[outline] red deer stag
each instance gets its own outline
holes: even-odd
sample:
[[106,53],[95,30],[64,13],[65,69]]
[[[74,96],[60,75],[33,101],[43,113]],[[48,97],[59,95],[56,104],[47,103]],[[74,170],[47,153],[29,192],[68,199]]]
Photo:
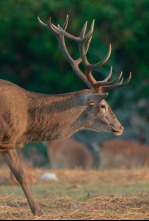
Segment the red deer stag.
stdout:
[[147,146],[131,141],[114,139],[114,140],[107,141],[102,143],[101,145],[101,149],[99,152],[100,164],[100,168],[101,170],[113,168],[128,168],[126,169],[141,167],[149,165],[149,149]]
[[[91,25],[89,32],[85,35],[87,24],[86,22],[79,37],[75,37],[65,31],[68,24],[68,15],[63,27],[53,25],[50,18],[48,25],[45,24],[39,19],[40,24],[54,33],[58,39],[60,47],[65,57],[72,67],[74,71],[87,85],[90,89],[59,95],[49,95],[36,93],[27,91],[14,84],[4,80],[0,80],[0,102],[1,106],[0,111],[0,149],[4,159],[7,164],[8,165],[23,189],[33,214],[36,215],[41,215],[42,211],[36,203],[26,183],[25,176],[15,149],[16,145],[23,143],[35,141],[50,141],[63,138],[68,137],[75,133],[77,130],[88,129],[100,132],[108,132],[119,136],[123,132],[123,128],[104,99],[109,95],[103,92],[121,87],[125,85],[130,81],[131,73],[128,79],[125,83],[120,82],[114,86],[114,83],[119,81],[122,75],[122,74],[114,81],[108,81],[112,73],[112,68],[108,77],[102,81],[96,81],[92,74],[92,70],[93,70],[103,65],[109,57],[111,52],[111,44],[110,46],[108,54],[103,60],[95,64],[90,64],[88,61],[86,56],[92,36],[94,24],[94,19]],[[64,36],[65,36],[73,40],[78,44],[80,52],[80,57],[78,60],[74,60],[69,54],[65,45]],[[85,74],[79,69],[79,65],[82,61],[85,67]],[[88,40],[86,47],[84,46]]]
[[93,162],[93,158],[92,155],[88,149],[85,145],[86,144],[81,143],[74,139],[67,138],[62,140],[54,141],[48,143],[47,151],[49,158],[50,164],[52,169],[61,169],[59,168],[66,169],[74,169],[75,167],[79,167],[83,169],[88,169],[92,166]]

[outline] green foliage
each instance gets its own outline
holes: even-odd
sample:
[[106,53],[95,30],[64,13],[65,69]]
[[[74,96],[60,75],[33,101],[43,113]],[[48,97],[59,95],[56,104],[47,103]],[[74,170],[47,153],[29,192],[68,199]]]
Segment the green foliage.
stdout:
[[[133,73],[133,80],[131,85],[137,89],[141,82],[149,82],[148,65],[148,53],[149,49],[148,36],[149,14],[149,0],[102,0],[98,1],[82,0],[83,1],[75,0],[71,1],[65,0],[55,1],[57,0],[40,0],[36,1],[26,0],[0,0],[0,22],[1,26],[0,31],[0,77],[14,82],[27,89],[45,93],[62,93],[86,88],[86,86],[73,72],[70,66],[64,58],[59,48],[56,37],[51,33],[40,26],[37,20],[38,15],[46,23],[51,15],[52,21],[55,25],[59,24],[62,25],[65,19],[66,14],[70,14],[70,20],[68,28],[68,32],[78,35],[85,21],[88,20],[90,25],[93,18],[96,19],[94,35],[88,54],[89,61],[94,63],[103,58],[107,54],[109,44],[111,41],[113,51],[110,59],[104,67],[100,68],[95,72],[95,77],[100,80],[106,75],[112,64],[114,71],[119,72],[123,70],[126,78],[131,70]],[[67,46],[71,54],[76,58],[79,56],[78,47],[71,41],[68,40]],[[149,89],[146,85],[144,95],[149,96]],[[97,72],[101,72],[101,78],[96,74]]]

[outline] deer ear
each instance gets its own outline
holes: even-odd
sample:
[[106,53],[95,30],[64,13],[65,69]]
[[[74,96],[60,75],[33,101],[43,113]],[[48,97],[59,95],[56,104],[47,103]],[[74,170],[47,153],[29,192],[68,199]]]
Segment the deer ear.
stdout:
[[95,104],[98,104],[99,103],[108,96],[108,93],[104,93],[98,94],[100,93],[97,93],[89,95],[87,101],[87,105],[92,106]]

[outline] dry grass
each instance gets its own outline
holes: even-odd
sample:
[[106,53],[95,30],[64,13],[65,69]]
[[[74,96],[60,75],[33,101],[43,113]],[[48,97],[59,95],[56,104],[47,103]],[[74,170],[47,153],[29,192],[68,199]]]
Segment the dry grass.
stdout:
[[[31,188],[34,193],[38,203],[44,211],[44,215],[42,218],[36,217],[33,218],[31,214],[25,198],[19,186],[0,186],[0,220],[19,220],[17,219],[26,220],[32,219],[43,220],[77,220],[75,219],[84,220],[126,220],[126,219],[133,220],[138,220],[149,219],[149,173],[147,169],[131,170],[132,171],[122,170],[114,170],[101,172],[95,171],[80,171],[82,170],[64,171],[60,170],[56,171],[44,171],[36,169],[33,173],[34,173],[39,181],[38,184],[31,186]],[[59,182],[44,182],[40,180],[41,175],[47,172],[52,172],[56,173],[59,180]],[[0,174],[9,174],[8,170],[0,170]]]

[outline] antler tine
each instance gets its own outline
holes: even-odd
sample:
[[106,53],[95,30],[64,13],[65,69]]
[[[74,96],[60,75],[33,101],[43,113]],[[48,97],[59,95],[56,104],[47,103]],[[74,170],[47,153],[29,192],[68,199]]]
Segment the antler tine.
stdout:
[[88,51],[90,43],[92,39],[92,36],[90,36],[90,37],[87,44],[86,49]]
[[110,78],[112,74],[112,65],[110,71],[110,72],[108,76],[103,80],[103,82],[107,82]]
[[[92,37],[91,35],[87,43],[85,51],[85,54],[87,54],[89,47]],[[82,62],[82,58],[81,57],[78,59],[74,61],[78,64],[80,64]],[[56,26],[52,25],[54,28],[57,28]],[[57,27],[61,29],[60,25],[57,25],[59,26]],[[84,32],[85,31],[85,26],[84,24]],[[66,31],[66,28],[67,27],[63,26],[65,29]],[[84,35],[85,33],[85,32],[82,34]],[[65,21],[65,23],[66,23],[66,22]],[[65,24],[64,23],[64,25],[65,25]],[[82,30],[83,30],[83,29],[82,28]]]
[[120,84],[122,84],[124,80],[124,79],[123,77],[119,83]]
[[[85,56],[87,54],[90,44],[92,37],[91,35],[87,43],[85,51]],[[79,65],[81,61],[82,63],[82,58],[80,57],[77,61]]]
[[[115,83],[121,79],[123,72],[121,72],[118,78],[112,81],[106,82],[108,81],[98,81],[96,84],[96,86],[102,86],[111,85]],[[121,81],[120,83],[122,83]]]
[[77,37],[76,37],[70,34],[64,30],[59,26],[60,27],[56,27],[56,26],[52,24],[52,26],[55,30],[61,34],[62,34],[67,37],[73,40],[77,41],[81,38]]
[[48,23],[48,25],[41,21],[39,17],[38,16],[38,20],[41,25],[46,28],[53,32],[57,37],[61,34],[60,33],[52,27],[51,20],[51,16]]
[[80,34],[80,38],[83,38],[85,34],[88,22],[86,20],[86,23],[84,25],[82,30]]
[[[60,46],[65,57],[71,65],[73,63],[73,59],[72,58],[69,54],[66,48],[66,45],[65,44],[63,34],[62,36],[59,30],[59,28],[58,28],[54,25],[51,23],[51,16],[48,23],[48,25],[42,22],[38,16],[39,23],[44,27],[47,28],[54,33],[57,37],[59,41]],[[69,16],[67,14],[66,20],[63,26],[66,29],[68,25]]]
[[[95,20],[93,20],[93,21],[90,28],[89,32],[87,33],[85,37],[83,37],[85,34],[86,29],[87,25],[87,21],[85,24],[81,32],[80,36],[80,40],[78,41],[80,54],[82,61],[85,66],[86,71],[87,69],[87,68],[89,64],[89,63],[86,56],[85,44],[88,39],[89,39],[87,46],[88,48],[91,41],[93,31],[94,27]],[[91,83],[95,82],[96,81],[93,76],[91,76],[92,80]],[[88,76],[89,82],[90,80]],[[88,75],[88,73],[85,74]]]
[[88,39],[89,39],[87,46],[88,47],[89,47],[91,40],[94,27],[95,20],[93,20],[93,21],[90,28],[89,32],[87,33],[85,37],[84,37],[87,25],[87,21],[85,24],[81,32],[80,36],[80,40],[78,41],[79,45],[79,48],[82,61],[85,66],[85,68],[87,68],[89,64],[89,63],[86,57],[85,44]]
[[45,27],[48,28],[48,25],[42,22],[39,17],[37,17],[40,24]]
[[[103,91],[106,91],[106,90],[113,90],[113,89],[116,89],[122,87],[128,84],[132,76],[132,73],[130,72],[130,74],[127,80],[123,84],[122,81],[118,84],[117,85],[111,85],[111,86],[101,86],[101,91],[103,92]],[[122,80],[124,80],[122,79]]]
[[[91,26],[89,31],[83,39],[83,36],[80,35],[82,43],[85,43],[89,38],[92,34],[94,29],[95,19],[93,19]],[[84,28],[83,27],[83,29],[84,29]],[[86,30],[86,29],[85,28],[85,30]],[[82,33],[82,32],[81,31],[81,33]]]
[[[95,20],[93,20],[89,33],[83,38],[81,42],[79,42],[79,47],[80,53],[82,60],[82,61],[85,66],[85,71],[88,78],[92,85],[94,85],[95,90],[96,90],[98,86],[97,87],[97,82],[93,76],[91,72],[94,69],[98,67],[103,65],[108,59],[110,57],[111,51],[111,44],[110,44],[108,53],[106,57],[101,61],[96,64],[89,64],[88,60],[87,59],[85,50],[84,46],[85,48],[85,43],[88,38],[89,37],[90,37],[93,32],[94,24]],[[109,75],[104,81],[107,81],[110,77],[112,73],[112,68]]]
[[66,30],[68,25],[69,17],[69,15],[67,13],[66,20],[63,26],[63,30]]
[[88,67],[91,71],[92,70],[102,66],[109,58],[111,54],[111,44],[110,42],[109,50],[107,56],[103,59],[97,63],[95,64],[89,64]]
[[[60,27],[56,27],[56,26],[52,24],[52,26],[55,30],[61,34],[62,34],[67,37],[78,42],[83,41],[81,42],[86,42],[88,38],[92,35],[94,27],[94,23],[95,21],[94,19],[91,25],[91,27],[89,31],[85,37],[84,38],[80,37],[82,38],[78,37],[76,37],[70,34],[64,30],[59,26]],[[87,25],[87,22],[86,22],[81,32],[81,35],[82,37],[84,33],[85,34],[86,29]]]

